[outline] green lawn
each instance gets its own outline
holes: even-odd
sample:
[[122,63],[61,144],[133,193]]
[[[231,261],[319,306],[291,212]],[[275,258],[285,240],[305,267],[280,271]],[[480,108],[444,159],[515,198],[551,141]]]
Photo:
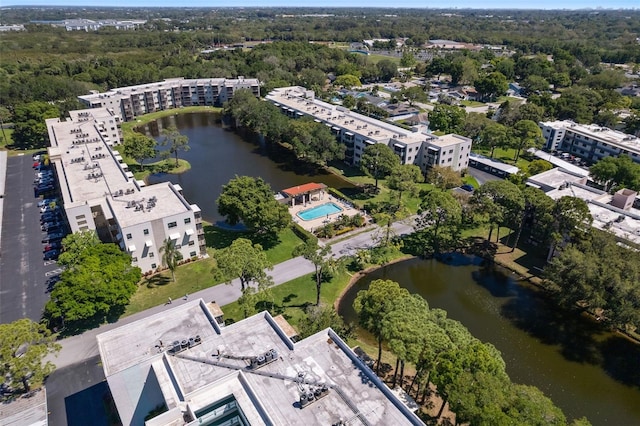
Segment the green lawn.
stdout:
[[205,112],[220,113],[222,109],[218,107],[200,106],[194,106],[192,107],[183,107],[177,110],[174,109],[161,111],[156,112],[137,117],[135,121],[123,122],[121,126],[123,133],[123,139],[127,137],[127,132],[131,132],[134,128],[156,120],[163,117],[180,114],[188,113]]
[[142,166],[136,161],[121,154],[129,168],[134,174],[135,179],[140,180],[146,179],[150,174],[161,173],[179,174],[187,171],[191,169],[191,164],[186,160],[182,159],[178,159],[179,166],[175,167],[175,159],[171,158],[152,163],[145,164]]
[[11,145],[13,142],[12,136],[13,132],[13,129],[8,129],[4,128],[6,129],[0,129],[0,149],[7,149],[7,145]]
[[[504,162],[513,165],[514,163],[513,159],[514,159],[516,153],[516,149],[512,148],[497,148],[494,150],[494,154],[493,158]],[[517,162],[515,165],[521,169],[526,168],[530,162],[523,154],[527,152],[523,150],[521,152]],[[478,147],[474,147],[473,151],[486,156],[489,157],[491,152],[487,149],[483,149]]]
[[[212,271],[215,266],[215,259],[211,258],[188,263],[176,268],[176,281],[172,283],[171,274],[168,270],[142,280],[137,291],[133,296],[125,312],[124,316],[130,315],[158,305],[166,303],[169,297],[174,299],[183,297],[186,293],[190,294],[221,283],[213,279]],[[205,225],[205,236],[210,255],[214,254],[214,249],[219,249],[229,246],[236,238],[243,237],[248,238],[255,242],[261,243],[265,249],[268,260],[274,264],[282,262],[291,258],[293,249],[302,241],[288,228],[280,233],[277,240],[268,241],[263,238],[253,236],[249,233],[223,230],[210,225]]]
[[469,184],[473,186],[474,188],[478,188],[480,186],[476,179],[472,176],[468,174],[466,176],[462,177],[463,184]]
[[[275,306],[271,313],[274,315],[283,314],[292,325],[296,326],[305,313],[305,308],[314,304],[316,299],[315,280],[313,274],[309,274],[272,288],[271,290]],[[321,302],[327,304],[332,304],[347,285],[351,277],[348,273],[343,271],[339,273],[329,282],[323,284],[321,290]],[[223,307],[225,321],[234,322],[244,319],[243,311],[237,301]],[[257,310],[261,307],[257,305]]]
[[462,100],[461,102],[460,100],[460,105],[471,107],[479,107],[487,105],[481,102],[468,100]]

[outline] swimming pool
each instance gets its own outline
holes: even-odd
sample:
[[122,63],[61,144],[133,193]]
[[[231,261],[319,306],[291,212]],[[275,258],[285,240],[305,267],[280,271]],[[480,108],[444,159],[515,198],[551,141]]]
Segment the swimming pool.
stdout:
[[297,213],[297,216],[306,221],[315,219],[337,213],[343,211],[343,209],[337,205],[331,202],[329,202]]

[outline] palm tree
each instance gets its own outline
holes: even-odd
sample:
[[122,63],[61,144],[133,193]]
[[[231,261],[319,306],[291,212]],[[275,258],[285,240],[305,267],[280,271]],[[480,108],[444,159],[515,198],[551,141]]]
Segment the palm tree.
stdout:
[[178,262],[183,258],[181,253],[177,248],[174,240],[168,238],[163,241],[163,244],[160,248],[160,253],[162,253],[162,264],[170,270],[172,275],[172,281],[175,282],[175,271],[178,265]]

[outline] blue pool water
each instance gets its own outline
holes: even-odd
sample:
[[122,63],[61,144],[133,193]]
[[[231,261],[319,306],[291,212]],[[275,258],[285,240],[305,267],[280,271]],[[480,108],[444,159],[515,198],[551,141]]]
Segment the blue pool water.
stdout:
[[310,209],[305,210],[298,213],[297,214],[301,219],[306,221],[315,219],[336,213],[340,212],[344,209],[333,203],[329,202],[315,207]]

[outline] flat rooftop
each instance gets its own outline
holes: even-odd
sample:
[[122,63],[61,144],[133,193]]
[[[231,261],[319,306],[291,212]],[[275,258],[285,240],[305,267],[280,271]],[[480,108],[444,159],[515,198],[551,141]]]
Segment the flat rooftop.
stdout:
[[602,230],[609,231],[619,238],[640,245],[640,210],[634,208],[624,211],[615,207],[610,204],[612,200],[613,196],[602,191],[579,184],[570,184],[564,188],[547,192],[547,195],[556,200],[564,196],[571,196],[580,198],[586,201],[590,212],[593,219],[592,226]]
[[49,155],[56,168],[63,198],[67,207],[86,203],[92,200],[101,199],[113,192],[121,190],[130,192],[139,190],[139,186],[125,165],[120,163],[122,159],[117,151],[112,150],[107,140],[102,137],[95,119],[80,121],[51,119],[46,121],[49,129],[50,141]]
[[306,97],[309,91],[300,87],[293,86],[274,89],[265,97],[281,108],[288,108],[302,115],[309,115],[314,117],[338,128],[345,129],[346,132],[357,133],[365,138],[378,143],[383,142],[387,143],[391,139],[408,144],[421,142],[435,137],[404,129],[400,127],[351,111],[344,107],[335,105],[310,97]]
[[[145,397],[144,382],[152,370],[168,408],[167,419],[153,424],[170,424],[169,417],[174,416],[176,408],[186,404],[194,413],[232,394],[251,424],[300,425],[333,424],[343,419],[351,424],[388,425],[423,424],[329,328],[294,344],[270,315],[264,312],[219,329],[203,300],[192,301],[152,316],[101,334],[97,337],[104,369],[123,421],[126,425]],[[327,394],[303,409],[299,407],[300,392],[309,392],[323,385],[329,389]],[[202,343],[174,355],[166,351],[172,342],[184,340],[199,335]],[[258,368],[249,368],[249,358],[262,355],[272,350],[276,353],[274,360]]]
[[567,182],[578,183],[586,178],[583,176],[577,175],[561,168],[556,167],[528,178],[527,183],[532,183],[538,186],[543,185],[552,188],[558,188]]
[[140,188],[140,190],[130,194],[124,193],[114,197],[108,197],[107,201],[114,215],[117,219],[119,224],[122,228],[159,219],[165,218],[188,211],[191,207],[178,192],[172,188],[173,185],[169,182],[164,182]]
[[640,152],[640,138],[633,135],[623,133],[623,132],[594,124],[581,124],[566,120],[556,121],[542,122],[543,125],[555,128],[564,128],[568,130],[588,136],[596,140],[600,140],[606,142],[637,152]]
[[169,90],[179,86],[202,86],[239,87],[249,87],[259,85],[259,79],[248,79],[240,78],[236,79],[216,78],[187,79],[183,78],[170,78],[160,82],[155,82],[125,87],[115,88],[103,93],[93,93],[88,95],[84,95],[77,97],[89,102],[107,98],[112,98],[116,99],[127,98],[134,94],[143,94],[148,91],[156,91]]

